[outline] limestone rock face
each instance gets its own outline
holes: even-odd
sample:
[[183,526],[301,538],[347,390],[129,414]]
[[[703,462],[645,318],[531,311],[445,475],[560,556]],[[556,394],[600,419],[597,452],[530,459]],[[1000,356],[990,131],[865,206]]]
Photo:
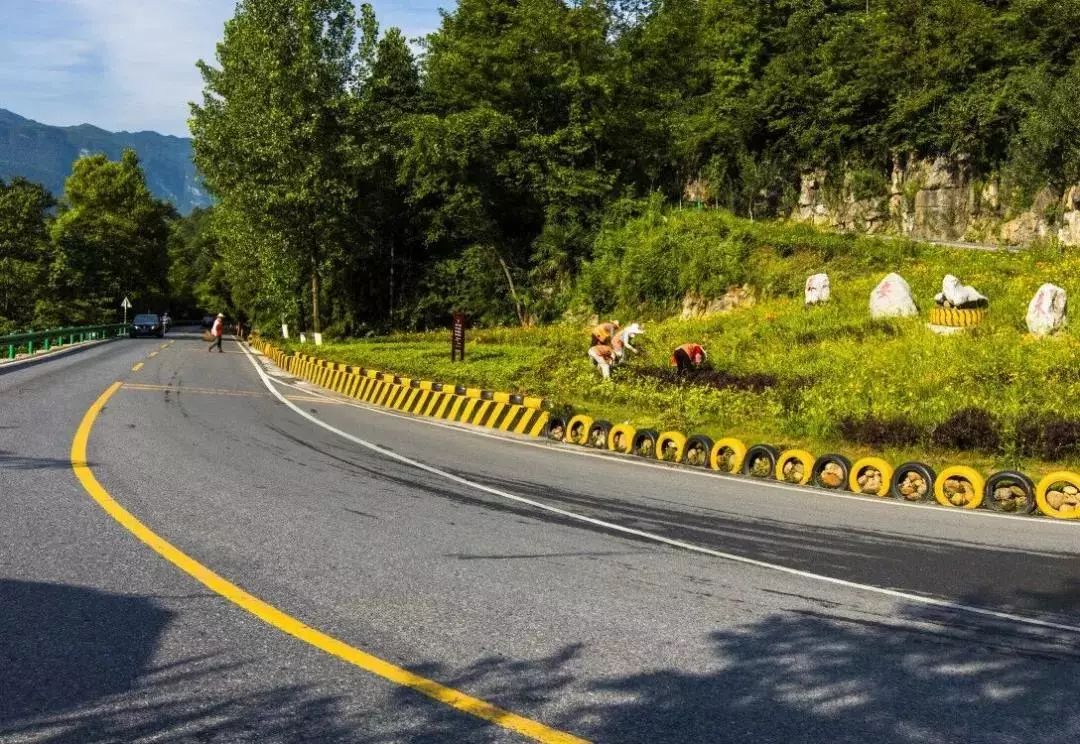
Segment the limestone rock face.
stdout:
[[738,308],[754,306],[755,299],[749,286],[735,286],[728,289],[722,297],[710,299],[699,294],[691,293],[686,295],[683,300],[681,318],[688,319],[732,311]]

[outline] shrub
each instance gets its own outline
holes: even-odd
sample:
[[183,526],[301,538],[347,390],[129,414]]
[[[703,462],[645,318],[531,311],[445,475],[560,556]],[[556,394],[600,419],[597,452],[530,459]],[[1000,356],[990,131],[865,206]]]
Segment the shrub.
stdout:
[[1000,425],[995,417],[983,408],[969,407],[958,411],[934,428],[931,437],[932,444],[938,448],[962,451],[974,451],[992,454],[1001,451],[1003,437]]
[[1016,425],[1016,445],[1019,454],[1029,457],[1037,457],[1047,461],[1059,461],[1080,454],[1080,420],[1065,419],[1049,414],[1028,418]]
[[841,436],[851,442],[881,449],[888,446],[903,447],[918,444],[924,437],[924,431],[912,422],[899,418],[883,419],[871,416],[861,418],[845,417],[838,423]]

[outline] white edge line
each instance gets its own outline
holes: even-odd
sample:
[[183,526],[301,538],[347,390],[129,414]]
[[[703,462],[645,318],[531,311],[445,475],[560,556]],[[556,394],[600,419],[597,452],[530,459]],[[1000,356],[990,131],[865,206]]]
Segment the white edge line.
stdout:
[[387,458],[464,486],[505,499],[524,504],[574,520],[600,527],[610,531],[634,536],[688,551],[820,582],[935,607],[987,617],[1036,627],[1080,633],[1080,627],[1018,615],[851,581],[827,576],[707,548],[583,515],[475,482],[391,451],[335,427],[302,410],[273,387],[270,379],[246,345],[241,345],[244,351],[265,386],[280,402],[305,419],[330,432]]

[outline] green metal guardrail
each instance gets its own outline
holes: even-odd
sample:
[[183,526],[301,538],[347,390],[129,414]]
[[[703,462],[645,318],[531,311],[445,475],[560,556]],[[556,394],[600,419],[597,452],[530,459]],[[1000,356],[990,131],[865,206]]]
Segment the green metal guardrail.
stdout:
[[6,360],[14,359],[17,353],[33,354],[35,350],[47,350],[51,348],[89,340],[102,339],[127,335],[131,324],[111,324],[106,325],[62,328],[43,331],[0,336],[0,355],[6,350]]

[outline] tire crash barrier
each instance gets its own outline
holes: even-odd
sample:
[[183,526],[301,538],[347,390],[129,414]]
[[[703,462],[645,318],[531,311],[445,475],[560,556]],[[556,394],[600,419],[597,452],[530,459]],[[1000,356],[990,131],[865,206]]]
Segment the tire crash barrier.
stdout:
[[1066,471],[1057,471],[1049,474],[1040,481],[1035,490],[1036,500],[1039,510],[1051,517],[1062,519],[1080,519],[1080,475]]
[[934,469],[922,462],[906,462],[896,468],[892,477],[890,487],[890,495],[895,499],[912,502],[921,502],[930,500],[934,498],[934,489],[937,477]]
[[734,438],[722,438],[714,444],[710,454],[710,467],[714,470],[729,474],[739,474],[747,452],[747,447],[741,440]]
[[985,492],[985,480],[979,472],[968,466],[950,466],[939,473],[935,482],[934,492],[935,500],[943,506],[970,509],[976,509],[982,504]]
[[710,467],[710,459],[714,444],[712,439],[705,435],[696,434],[687,438],[683,458],[685,463],[692,466],[705,468]]
[[[579,413],[567,419],[549,414],[545,399],[418,380],[323,360],[300,353],[290,354],[254,336],[249,343],[287,372],[356,399],[395,410],[567,442],[648,458],[709,468],[716,471],[837,490],[846,487],[853,492],[915,502],[933,500],[946,508],[987,509],[1015,514],[1041,513],[1052,518],[1080,520],[1080,474],[1069,471],[1052,472],[1035,485],[1024,473],[1003,470],[986,478],[969,466],[952,466],[938,473],[922,462],[906,462],[895,468],[881,458],[867,457],[852,463],[841,454],[828,454],[815,459],[805,450],[780,450],[763,443],[748,447],[737,438],[723,438],[714,442],[705,434],[688,437],[679,432],[638,429],[628,423],[614,425]],[[986,309],[968,310],[935,308],[930,321],[942,325],[974,325],[986,316]]]
[[852,464],[848,458],[839,454],[831,453],[819,457],[814,463],[810,480],[811,484],[821,488],[832,490],[842,490],[847,488]]
[[608,439],[607,448],[611,451],[626,454],[631,454],[636,428],[629,424],[624,423],[613,426],[608,433]]
[[791,449],[781,453],[776,462],[774,477],[779,481],[795,485],[805,485],[810,481],[815,463],[814,456],[805,450]]
[[774,477],[780,452],[777,448],[766,444],[756,444],[748,449],[743,461],[741,469],[742,474],[757,478],[768,479]]
[[983,322],[987,316],[988,312],[987,308],[976,308],[968,309],[933,307],[930,312],[929,322],[933,325],[962,328],[976,326]]
[[1000,471],[990,476],[986,481],[983,504],[988,508],[995,511],[1010,513],[1031,514],[1037,507],[1035,496],[1035,485],[1029,477],[1022,473],[1015,471]]
[[855,493],[879,496],[883,497],[888,495],[893,474],[893,467],[883,459],[874,457],[866,457],[855,462],[851,469],[848,482],[850,490]]
[[448,392],[449,386],[429,381],[398,377],[388,373],[327,361],[299,353],[291,355],[260,339],[251,339],[249,343],[287,372],[339,393],[367,403],[408,413],[481,426],[501,431],[538,437],[547,432],[550,415],[542,398],[520,397],[521,403],[514,403],[515,395],[466,387],[464,393]]
[[575,444],[583,445],[587,444],[589,433],[593,423],[593,419],[590,416],[579,414],[570,418],[566,425],[564,441]]
[[657,459],[667,462],[679,463],[683,462],[687,441],[687,437],[682,433],[675,431],[666,431],[659,434],[657,438],[655,450],[655,455]]

